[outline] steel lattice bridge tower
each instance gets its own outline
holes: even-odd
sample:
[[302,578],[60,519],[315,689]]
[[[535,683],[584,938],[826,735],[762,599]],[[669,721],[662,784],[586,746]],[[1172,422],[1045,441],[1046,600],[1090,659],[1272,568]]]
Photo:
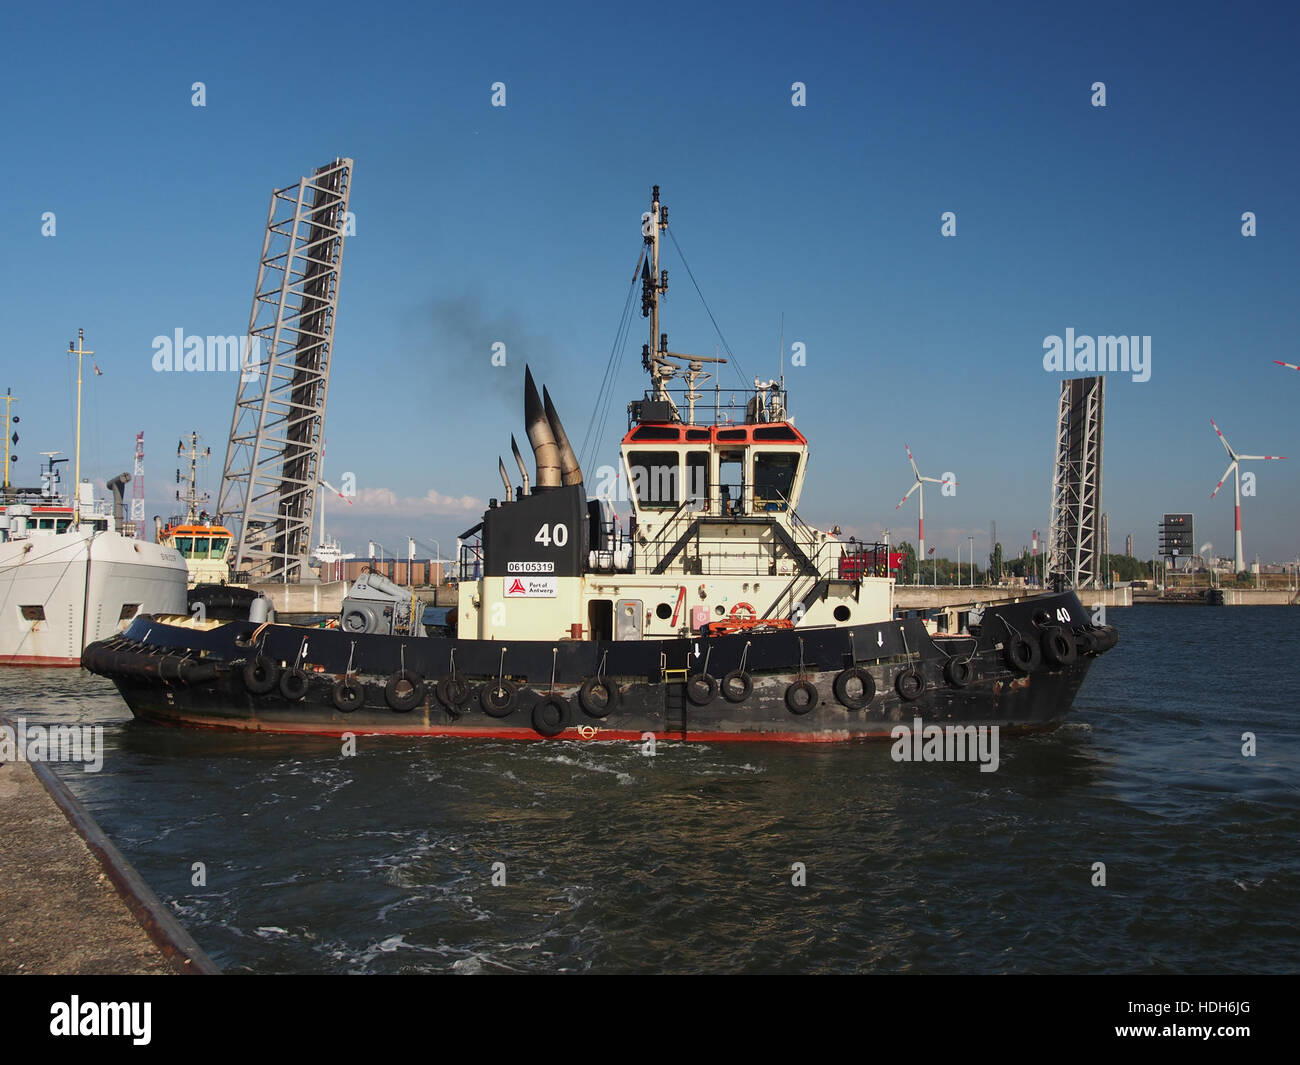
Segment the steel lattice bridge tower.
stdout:
[[1100,587],[1102,575],[1102,457],[1104,394],[1104,376],[1066,379],[1062,383],[1058,416],[1047,565],[1047,573],[1076,589]]
[[273,191],[248,330],[248,352],[241,370],[218,508],[219,518],[237,529],[231,568],[265,581],[299,580],[306,572],[319,488],[324,423],[353,161],[340,157],[291,186]]

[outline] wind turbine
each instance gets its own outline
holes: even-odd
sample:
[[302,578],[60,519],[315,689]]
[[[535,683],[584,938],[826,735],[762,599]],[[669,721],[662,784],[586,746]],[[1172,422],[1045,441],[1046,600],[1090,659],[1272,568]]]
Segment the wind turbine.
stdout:
[[1286,456],[1267,456],[1239,455],[1231,447],[1215,422],[1211,418],[1211,424],[1232,461],[1211,495],[1213,499],[1231,472],[1234,476],[1235,500],[1234,518],[1235,530],[1234,561],[1234,573],[1243,572],[1243,551],[1240,506],[1240,475],[1239,462],[1245,460],[1282,460]]
[[[926,557],[924,526],[924,505],[923,482],[928,482],[944,485],[951,483],[955,485],[957,482],[922,476],[918,469],[909,447],[905,443],[905,449],[916,479],[914,484],[896,507],[896,510],[900,509],[913,492],[920,491],[919,498],[918,546],[917,556],[922,562]],[[918,564],[918,575],[920,569]]]

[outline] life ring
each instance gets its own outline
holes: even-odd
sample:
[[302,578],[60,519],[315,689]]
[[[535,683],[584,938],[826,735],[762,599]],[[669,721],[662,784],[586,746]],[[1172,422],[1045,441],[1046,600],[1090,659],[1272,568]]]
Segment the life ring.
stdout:
[[913,667],[908,667],[896,674],[895,683],[895,689],[902,700],[911,702],[918,699],[925,689],[925,680],[919,671]]
[[[836,675],[833,684],[833,692],[837,701],[850,710],[855,711],[868,706],[875,696],[876,690],[874,679],[867,669],[854,666],[845,669]],[[848,685],[855,680],[859,681],[862,691],[856,695],[850,694]]]
[[542,697],[534,706],[531,717],[534,729],[544,737],[553,737],[558,735],[570,725],[571,711],[569,701],[562,695],[552,692]]
[[261,654],[244,664],[242,672],[243,683],[246,690],[252,695],[264,695],[273,690],[278,682],[279,668],[274,661]]
[[1070,631],[1058,626],[1047,629],[1041,639],[1042,654],[1050,665],[1061,668],[1074,664],[1078,658],[1078,648]]
[[746,602],[738,602],[730,610],[730,618],[741,621],[756,621],[758,617],[757,612],[753,605]]
[[944,665],[944,678],[951,687],[959,689],[964,688],[970,683],[974,675],[974,668],[969,659],[952,658]]
[[706,673],[697,673],[687,679],[685,688],[687,699],[694,705],[698,707],[705,707],[714,701],[718,693],[718,683],[716,679]]
[[616,686],[600,677],[592,677],[583,682],[578,693],[579,704],[583,711],[591,717],[602,718],[608,715],[614,708],[617,696]]
[[413,671],[403,669],[391,674],[385,686],[385,701],[396,712],[408,712],[424,701],[426,693],[426,685],[422,677]]
[[745,702],[753,692],[753,680],[748,672],[741,670],[735,670],[726,674],[722,679],[720,685],[721,694],[730,703],[737,704]]
[[458,711],[469,702],[471,694],[469,685],[460,677],[448,675],[438,680],[435,690],[438,700],[450,711]]
[[749,619],[725,618],[720,620],[706,623],[701,631],[711,637],[730,635],[740,632],[792,629],[795,624],[789,619],[770,618],[766,619],[753,618]]
[[503,680],[485,683],[479,690],[479,702],[482,709],[489,717],[504,718],[514,710],[517,704],[519,688],[509,680]]
[[798,680],[787,687],[784,697],[785,704],[791,713],[798,715],[808,714],[818,703],[818,694],[816,688],[809,682],[805,680]]
[[308,687],[308,675],[298,667],[293,667],[283,671],[279,679],[278,685],[280,693],[284,698],[292,702],[298,702],[305,698]]
[[336,710],[345,713],[350,713],[361,707],[364,702],[365,696],[364,685],[352,676],[345,676],[335,682],[332,686],[330,695],[332,704]]
[[1041,654],[1038,644],[1024,636],[1016,633],[1007,640],[1004,651],[1005,658],[1009,667],[1021,673],[1030,673],[1041,661]]

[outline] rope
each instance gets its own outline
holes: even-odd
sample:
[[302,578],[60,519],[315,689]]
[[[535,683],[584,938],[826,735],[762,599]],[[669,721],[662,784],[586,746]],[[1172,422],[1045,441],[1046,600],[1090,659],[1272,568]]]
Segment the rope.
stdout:
[[750,385],[741,368],[738,360],[720,329],[716,320],[689,266],[672,229],[667,230],[690,279],[698,294],[725,350],[727,351],[730,363],[736,371],[740,379],[742,388],[748,389]]
[[611,350],[591,417],[579,451],[583,465],[587,465],[595,457],[611,408],[618,353],[625,347],[630,328],[633,298],[645,256],[645,247],[642,245]]

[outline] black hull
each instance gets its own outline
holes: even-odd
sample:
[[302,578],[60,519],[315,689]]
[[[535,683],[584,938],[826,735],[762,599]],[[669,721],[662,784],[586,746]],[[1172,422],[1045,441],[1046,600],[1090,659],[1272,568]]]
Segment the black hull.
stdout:
[[[1008,731],[1050,729],[1063,721],[1093,659],[1115,644],[1114,629],[1091,626],[1078,598],[1068,593],[987,609],[979,636],[930,638],[917,619],[867,625],[642,642],[493,641],[348,635],[337,630],[234,622],[204,631],[139,617],[120,639],[93,644],[82,657],[87,669],[112,678],[133,713],[142,720],[190,726],[303,734],[445,735],[502,739],[642,739],[646,733],[668,740],[822,742],[888,738],[897,724],[994,725]],[[1017,633],[1034,644],[1036,661],[1012,663],[1008,647]],[[864,706],[860,677],[845,685],[846,670],[868,673],[876,693]],[[749,681],[733,675],[727,692],[719,682],[743,666]],[[949,664],[953,659],[968,663],[970,676]]]

